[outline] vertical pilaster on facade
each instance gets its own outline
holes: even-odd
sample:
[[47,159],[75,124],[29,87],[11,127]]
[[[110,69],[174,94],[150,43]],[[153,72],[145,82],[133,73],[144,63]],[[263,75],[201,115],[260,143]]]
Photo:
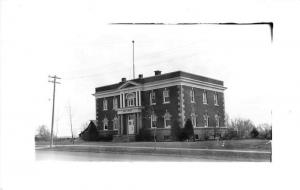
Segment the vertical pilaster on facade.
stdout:
[[122,93],[120,93],[120,108],[122,108]]
[[123,132],[123,124],[124,126],[123,121],[123,115],[120,115],[120,125],[121,123],[120,128],[120,133],[122,136]]
[[179,109],[178,111],[179,115],[178,113],[179,119],[180,124],[181,122],[181,127],[185,126],[184,125],[185,118],[184,103],[184,94],[182,85],[178,86],[179,89],[178,90],[178,99]]
[[125,95],[126,94],[122,93],[122,102],[124,108],[125,106]]
[[135,91],[135,105],[138,106],[138,91]]
[[139,89],[138,93],[139,91],[139,106],[141,106],[141,91]]

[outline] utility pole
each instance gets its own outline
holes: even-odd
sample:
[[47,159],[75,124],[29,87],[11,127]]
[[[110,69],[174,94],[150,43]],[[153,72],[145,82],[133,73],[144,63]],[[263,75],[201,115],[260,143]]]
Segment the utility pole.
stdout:
[[133,79],[135,79],[135,71],[134,58],[134,40],[132,41],[133,47]]
[[53,76],[48,76],[48,77],[53,79],[53,81],[49,80],[48,82],[54,83],[52,84],[54,85],[53,92],[53,99],[52,114],[51,130],[50,148],[52,148],[53,142],[53,133],[54,117],[55,101],[55,94],[56,84],[60,84],[62,83],[55,81],[58,79],[62,79],[60,78],[55,75]]

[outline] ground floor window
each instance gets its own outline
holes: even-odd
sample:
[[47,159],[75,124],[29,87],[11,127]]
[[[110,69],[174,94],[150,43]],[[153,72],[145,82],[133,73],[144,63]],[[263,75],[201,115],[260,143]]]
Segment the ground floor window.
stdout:
[[164,127],[166,128],[170,128],[171,126],[171,116],[167,110],[164,116]]
[[205,114],[204,117],[204,127],[208,127],[209,125],[209,118],[208,114]]
[[215,115],[216,127],[219,127],[220,125],[220,117],[217,115]]
[[113,120],[113,126],[114,130],[118,130],[118,118],[115,116]]
[[195,113],[191,114],[191,119],[193,127],[197,127],[197,118],[195,114],[193,114]]
[[109,119],[105,118],[103,120],[103,130],[108,130],[108,120]]
[[157,116],[153,113],[151,116],[151,128],[156,128],[157,126]]

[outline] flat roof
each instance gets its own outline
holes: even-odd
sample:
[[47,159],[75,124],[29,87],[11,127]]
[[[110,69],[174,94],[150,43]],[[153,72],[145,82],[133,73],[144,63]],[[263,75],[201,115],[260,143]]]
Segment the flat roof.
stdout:
[[179,76],[184,77],[210,83],[219,85],[223,86],[223,81],[210,78],[194,74],[182,71],[174,71],[176,72],[172,72],[159,75],[142,78],[138,78],[126,81],[126,82],[121,82],[109,85],[98,87],[94,90],[97,92],[105,91],[110,90],[116,89],[120,86],[125,83],[129,81],[132,81],[138,83],[143,84],[156,81],[164,80],[172,78],[181,77]]

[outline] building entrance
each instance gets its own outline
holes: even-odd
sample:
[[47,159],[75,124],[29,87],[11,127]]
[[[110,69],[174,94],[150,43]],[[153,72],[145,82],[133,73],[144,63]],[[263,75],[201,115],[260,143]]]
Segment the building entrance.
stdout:
[[128,124],[127,122],[128,126],[127,124],[128,128],[128,134],[135,134],[135,116],[134,118],[135,115],[134,114],[130,114],[129,116],[128,114]]

